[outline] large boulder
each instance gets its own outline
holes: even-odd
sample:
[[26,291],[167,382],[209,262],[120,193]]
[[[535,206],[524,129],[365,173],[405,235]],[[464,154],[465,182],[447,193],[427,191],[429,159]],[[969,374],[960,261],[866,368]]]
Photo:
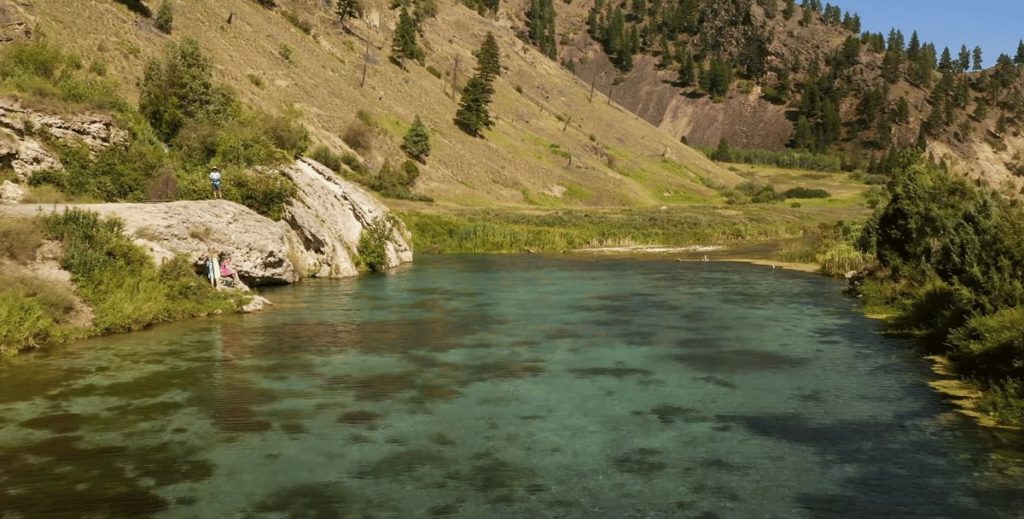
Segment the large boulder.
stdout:
[[282,222],[276,222],[258,214],[243,206],[224,200],[186,201],[157,204],[136,204],[130,203],[70,205],[28,204],[0,207],[0,214],[17,214],[28,216],[75,207],[98,213],[102,216],[119,218],[124,224],[126,233],[147,250],[158,264],[180,254],[185,254],[200,271],[210,253],[229,255],[241,279],[248,285],[290,283],[299,280],[300,276],[289,257],[298,257],[300,244],[291,229]]
[[284,220],[289,224],[303,244],[303,251],[301,269],[305,275],[327,277],[343,277],[357,275],[357,249],[360,238],[367,227],[379,223],[388,226],[390,234],[386,247],[389,269],[413,260],[413,254],[408,233],[401,221],[393,217],[388,209],[363,188],[338,176],[335,172],[313,160],[303,158],[280,171],[297,186],[298,195],[286,205]]
[[26,193],[22,187],[14,183],[7,180],[4,180],[0,186],[0,204],[15,204],[20,202],[25,197]]
[[329,169],[311,160],[302,159],[286,167],[260,174],[284,175],[297,186],[297,196],[286,204],[284,221],[273,221],[241,205],[224,200],[184,201],[165,203],[121,203],[76,205],[28,204],[0,206],[0,215],[29,216],[77,207],[122,220],[127,234],[146,249],[158,263],[184,253],[200,272],[210,254],[228,254],[243,283],[254,286],[297,282],[302,277],[345,277],[358,275],[358,244],[364,230],[375,224],[387,225],[390,234],[386,246],[389,269],[413,260],[409,234],[400,220],[364,189],[339,177]]

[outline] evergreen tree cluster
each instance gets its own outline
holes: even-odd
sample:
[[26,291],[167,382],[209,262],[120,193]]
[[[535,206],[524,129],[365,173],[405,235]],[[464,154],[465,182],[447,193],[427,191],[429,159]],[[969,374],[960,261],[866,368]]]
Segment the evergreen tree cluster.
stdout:
[[528,41],[540,49],[542,53],[552,59],[557,59],[556,24],[555,25],[556,12],[552,0],[531,0],[530,6],[526,14],[527,18]]
[[418,25],[415,19],[410,14],[406,6],[402,6],[400,11],[398,23],[393,38],[390,57],[391,61],[400,66],[404,66],[405,60],[412,60],[418,62],[422,62],[425,57],[425,52],[419,44],[417,40],[417,33]]

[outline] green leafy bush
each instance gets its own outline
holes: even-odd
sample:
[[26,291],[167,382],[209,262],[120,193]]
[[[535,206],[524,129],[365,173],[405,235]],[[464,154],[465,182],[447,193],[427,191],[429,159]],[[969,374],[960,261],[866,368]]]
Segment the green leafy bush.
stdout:
[[831,194],[827,190],[814,188],[797,187],[788,190],[782,193],[782,197],[786,199],[819,199],[830,198]]
[[173,30],[174,14],[174,8],[171,0],[164,0],[158,9],[154,23],[155,28],[166,34],[170,34]]
[[150,259],[144,250],[134,244],[123,232],[123,225],[117,219],[101,219],[97,214],[78,209],[73,209],[46,218],[45,223],[49,236],[62,242],[64,249],[61,266],[70,272],[80,295],[93,307],[95,332],[104,333],[139,329],[157,323],[232,309],[238,303],[228,295],[216,292],[190,269],[187,260],[177,259],[158,267]]
[[387,242],[391,232],[391,227],[387,221],[379,220],[364,228],[358,243],[357,249],[361,263],[364,267],[373,272],[379,272],[387,269]]

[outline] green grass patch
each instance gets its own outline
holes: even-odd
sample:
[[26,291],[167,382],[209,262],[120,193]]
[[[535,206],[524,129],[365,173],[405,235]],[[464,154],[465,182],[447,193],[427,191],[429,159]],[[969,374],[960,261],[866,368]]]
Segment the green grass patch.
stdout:
[[788,209],[762,210],[754,208],[744,211],[723,210],[714,206],[660,209],[627,209],[608,211],[578,209],[538,212],[483,210],[451,213],[421,212],[406,212],[401,217],[412,232],[417,250],[434,253],[488,253],[521,252],[528,249],[540,252],[562,252],[581,248],[632,245],[683,246],[701,244],[723,244],[793,238],[803,235],[823,215],[808,215]]
[[94,333],[108,333],[141,329],[154,324],[236,309],[242,301],[236,296],[214,291],[193,269],[185,258],[178,257],[157,267],[143,249],[137,246],[124,234],[122,223],[116,219],[101,219],[97,214],[77,209],[45,217],[46,231],[51,238],[62,242],[64,249],[61,266],[70,273],[80,295],[94,310]]

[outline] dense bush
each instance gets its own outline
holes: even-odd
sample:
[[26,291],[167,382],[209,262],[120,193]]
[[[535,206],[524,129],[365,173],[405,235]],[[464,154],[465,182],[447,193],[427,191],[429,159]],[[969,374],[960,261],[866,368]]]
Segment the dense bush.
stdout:
[[165,151],[157,143],[134,139],[130,144],[113,146],[92,156],[89,149],[83,144],[56,144],[61,160],[65,168],[64,172],[46,171],[37,173],[29,180],[32,185],[51,184],[66,193],[81,197],[110,202],[117,201],[140,201],[145,200],[153,180],[160,172],[167,159]]
[[788,199],[817,199],[830,198],[831,194],[827,190],[815,188],[796,187],[788,190],[782,193],[782,197]]
[[62,242],[64,249],[61,266],[70,272],[79,293],[94,309],[94,329],[101,333],[139,329],[157,323],[234,308],[236,303],[230,296],[216,292],[192,270],[187,260],[180,258],[157,267],[143,250],[124,235],[122,223],[115,219],[101,219],[97,214],[77,209],[46,217],[45,224],[49,236]]
[[194,39],[188,38],[177,44],[169,44],[163,60],[152,60],[146,66],[140,88],[140,110],[165,143],[171,141],[190,120],[205,119],[216,122],[222,122],[237,116],[240,110],[239,105],[232,92],[212,81],[212,63]]
[[842,168],[842,159],[838,156],[826,154],[818,154],[793,150],[781,151],[730,148],[727,143],[723,150],[721,143],[718,148],[700,147],[695,147],[712,159],[718,161],[773,166],[790,169],[802,169],[829,172],[839,172]]
[[158,10],[154,23],[155,28],[166,34],[170,34],[173,30],[174,14],[174,8],[171,0],[164,0]]
[[[1024,266],[1024,206],[993,191],[976,187],[932,164],[920,163],[895,172],[888,187],[890,196],[888,203],[876,210],[860,241],[861,247],[875,253],[886,273],[885,282],[894,288],[882,292],[898,316],[893,325],[916,333],[928,350],[947,354],[961,374],[975,379],[992,394],[992,410],[1005,419],[1014,417],[1024,406],[1019,380],[1024,374]],[[864,298],[877,307],[876,296],[866,292]]]
[[387,221],[379,220],[364,228],[357,246],[360,262],[364,267],[373,272],[384,271],[387,267],[387,242],[391,232],[391,227]]

